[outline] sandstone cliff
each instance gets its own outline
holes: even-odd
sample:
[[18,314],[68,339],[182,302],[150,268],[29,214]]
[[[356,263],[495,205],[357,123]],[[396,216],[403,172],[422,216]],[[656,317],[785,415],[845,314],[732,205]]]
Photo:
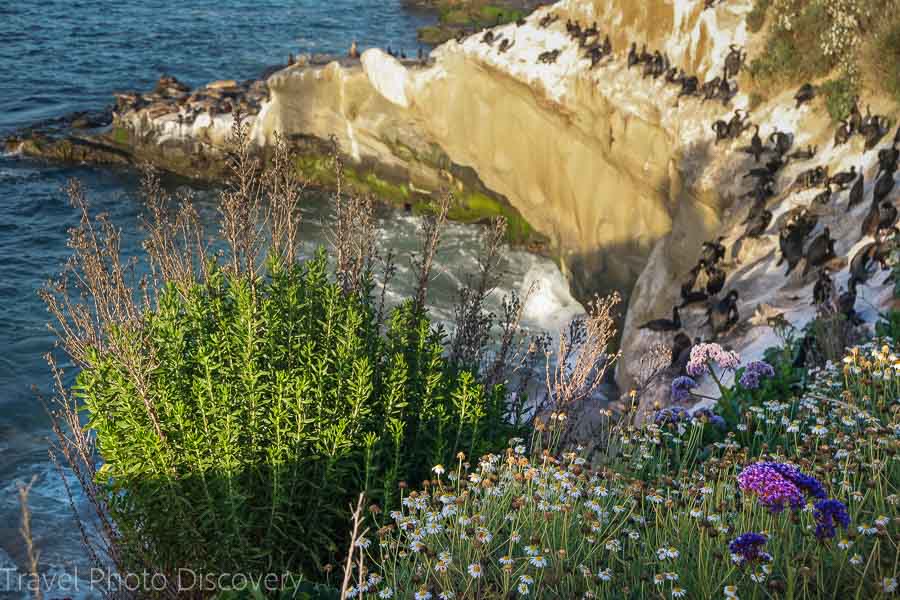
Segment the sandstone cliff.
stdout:
[[[448,164],[470,167],[487,188],[507,199],[532,226],[552,240],[576,292],[583,297],[598,290],[629,288],[640,273],[654,244],[680,220],[693,239],[710,234],[717,226],[722,200],[708,187],[694,185],[694,169],[708,159],[708,124],[723,108],[687,99],[676,106],[676,88],[642,80],[639,69],[626,69],[624,55],[629,39],[641,40],[666,50],[673,62],[702,78],[719,70],[730,43],[741,43],[745,36],[742,17],[750,2],[733,2],[716,11],[703,11],[703,1],[670,3],[595,2],[568,0],[533,13],[524,25],[508,24],[491,31],[513,43],[507,52],[481,42],[481,34],[443,45],[433,53],[434,62],[425,68],[408,68],[378,50],[367,50],[359,67],[333,63],[325,67],[287,69],[269,79],[272,98],[259,117],[256,134],[267,140],[275,132],[324,138],[335,135],[344,153],[360,163],[377,164],[420,188],[432,189],[448,178]],[[587,24],[596,21],[601,31],[610,33],[616,53],[595,68],[561,26],[568,17]],[[544,51],[561,50],[553,64],[540,64],[537,57]],[[548,28],[538,26],[548,12],[561,18]]]

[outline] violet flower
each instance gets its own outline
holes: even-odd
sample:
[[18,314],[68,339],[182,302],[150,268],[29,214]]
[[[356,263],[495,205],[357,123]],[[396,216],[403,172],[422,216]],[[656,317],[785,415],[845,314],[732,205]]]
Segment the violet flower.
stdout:
[[822,540],[835,537],[837,526],[847,529],[850,524],[850,517],[846,506],[838,500],[832,499],[821,500],[815,504],[813,513],[817,524],[815,530],[815,536],[820,540]]
[[770,462],[760,463],[766,465],[778,471],[784,477],[789,480],[807,495],[817,499],[825,499],[827,495],[821,483],[814,477],[805,474],[794,467],[782,463]]
[[692,416],[696,419],[707,421],[719,429],[727,429],[727,424],[724,418],[716,414],[708,408],[702,408],[695,411]]
[[767,541],[767,537],[759,533],[753,532],[749,532],[741,535],[730,542],[728,547],[731,553],[739,558],[741,564],[768,559],[768,555],[761,550]]
[[688,413],[683,407],[672,407],[668,408],[662,409],[655,413],[654,420],[657,425],[675,424],[688,417]]
[[804,498],[802,493],[797,486],[767,463],[755,463],[744,468],[738,476],[738,485],[743,492],[755,494],[758,498],[760,503],[774,513],[782,511],[787,506],[797,509],[802,506]]
[[774,377],[775,373],[774,368],[766,362],[762,361],[752,361],[746,367],[739,381],[740,385],[747,389],[758,389],[762,378]]
[[674,379],[671,385],[671,392],[673,400],[677,402],[684,402],[691,398],[691,389],[697,387],[696,381],[690,377],[685,376],[681,376]]

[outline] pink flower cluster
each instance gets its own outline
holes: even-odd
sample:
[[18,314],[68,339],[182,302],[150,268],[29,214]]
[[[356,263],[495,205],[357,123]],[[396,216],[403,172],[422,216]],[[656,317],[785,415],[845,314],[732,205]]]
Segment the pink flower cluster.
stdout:
[[713,343],[703,343],[694,346],[691,351],[690,358],[686,368],[688,374],[694,377],[699,377],[709,372],[709,367],[710,363],[714,363],[724,370],[735,370],[740,364],[740,357],[736,352],[724,350],[719,344]]
[[773,512],[778,512],[789,506],[796,509],[802,506],[804,502],[804,495],[797,485],[771,465],[766,463],[756,463],[745,467],[738,476],[739,487],[746,493],[753,493],[757,495],[761,504],[767,507]]

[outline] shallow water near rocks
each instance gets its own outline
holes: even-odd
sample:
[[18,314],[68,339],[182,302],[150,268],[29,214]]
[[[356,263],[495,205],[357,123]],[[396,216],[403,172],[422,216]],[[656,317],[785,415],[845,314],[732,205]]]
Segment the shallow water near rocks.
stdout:
[[[266,67],[286,61],[288,53],[344,53],[353,38],[364,48],[375,45],[416,53],[415,29],[433,19],[425,14],[404,12],[399,1],[341,0],[151,0],[118,3],[81,0],[20,0],[0,3],[0,138],[21,127],[76,111],[102,108],[111,102],[113,90],[150,88],[163,71],[194,85],[221,78],[243,79],[258,76]],[[122,229],[125,253],[137,253],[143,235],[138,226],[143,207],[136,193],[137,177],[133,172],[52,165],[0,155],[0,202],[4,217],[0,222],[0,527],[0,598],[26,597],[16,589],[16,569],[26,565],[19,533],[19,511],[16,484],[38,476],[30,498],[34,529],[42,566],[50,576],[78,573],[85,577],[87,568],[61,480],[47,457],[49,421],[32,387],[47,393],[50,374],[42,355],[52,348],[53,339],[45,327],[49,317],[35,292],[58,271],[69,254],[65,234],[77,219],[62,190],[70,177],[82,179],[96,211],[106,211]],[[526,307],[526,326],[553,331],[583,310],[571,297],[564,279],[552,261],[517,250],[504,253],[502,281],[495,302],[504,292],[525,290],[533,279],[542,285]],[[462,273],[472,272],[481,228],[451,223],[446,231],[430,296],[434,317],[447,322]],[[379,244],[397,250],[399,273],[391,292],[396,300],[411,292],[408,253],[416,248],[417,217],[382,209],[379,213]],[[305,207],[303,232],[309,251],[324,241],[330,213],[325,203],[312,201]],[[215,217],[215,191],[198,190],[198,202],[207,221]],[[80,594],[59,587],[57,596],[92,597],[82,584]]]

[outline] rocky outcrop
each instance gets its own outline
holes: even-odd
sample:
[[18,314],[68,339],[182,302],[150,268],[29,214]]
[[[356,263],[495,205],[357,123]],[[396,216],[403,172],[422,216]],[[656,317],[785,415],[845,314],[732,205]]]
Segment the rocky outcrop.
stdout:
[[[707,33],[717,19],[738,22],[739,12],[750,4],[730,3],[727,10],[703,12],[700,0],[689,11],[659,2],[654,11],[622,2],[590,2],[571,0],[534,12],[523,25],[509,24],[491,30],[498,41],[488,46],[479,35],[443,45],[433,53],[434,65],[409,70],[377,49],[365,52],[360,69],[333,64],[319,69],[288,69],[271,78],[272,102],[260,118],[264,137],[277,130],[291,135],[336,136],[342,149],[360,163],[375,162],[409,178],[413,186],[428,188],[446,176],[440,170],[448,163],[472,168],[486,187],[509,201],[532,226],[552,240],[577,294],[583,298],[596,291],[629,288],[641,271],[655,242],[670,231],[676,219],[689,223],[698,237],[716,229],[723,200],[709,189],[693,186],[694,165],[707,159],[707,123],[723,109],[687,100],[676,106],[677,89],[642,80],[638,69],[628,70],[623,59],[627,40],[656,30],[659,19],[670,24],[676,35],[645,38],[670,50],[672,61],[703,75],[719,69],[730,42],[740,42],[744,30],[738,27],[727,39]],[[596,21],[601,31],[611,31],[618,54],[595,67],[561,25],[569,17],[585,23]],[[562,50],[553,64],[537,63],[540,52]],[[560,17],[554,25],[543,29],[539,22],[550,12]],[[499,53],[500,37],[513,45]]]

